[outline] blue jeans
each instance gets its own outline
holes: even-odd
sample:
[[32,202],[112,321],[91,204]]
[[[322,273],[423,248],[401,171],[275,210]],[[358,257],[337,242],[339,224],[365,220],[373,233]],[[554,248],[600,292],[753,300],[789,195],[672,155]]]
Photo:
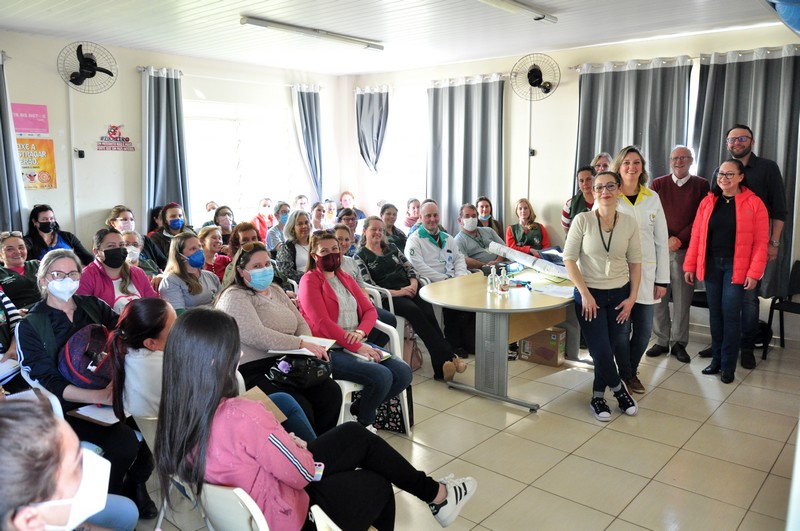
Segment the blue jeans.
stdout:
[[139,514],[138,510],[134,502],[125,497],[117,495],[109,494],[104,509],[87,519],[88,522],[97,526],[110,529],[117,531],[133,531],[138,524]]
[[759,300],[758,295],[761,288],[761,281],[759,281],[754,289],[744,291],[742,306],[741,331],[741,338],[740,347],[744,350],[755,350],[755,342],[758,330],[759,310]]
[[269,394],[269,397],[279,409],[288,418],[281,424],[287,432],[292,432],[298,437],[306,442],[310,442],[316,439],[316,435],[308,419],[299,403],[290,395],[282,392]]
[[598,305],[597,316],[589,322],[582,316],[582,299],[578,289],[574,289],[575,309],[579,323],[591,356],[594,362],[594,377],[593,390],[596,396],[602,396],[606,387],[617,388],[620,384],[620,377],[614,359],[612,344],[621,333],[625,325],[615,322],[620,310],[614,309],[619,305],[629,296],[631,287],[627,284],[620,288],[610,289],[602,289],[588,288]]
[[742,284],[732,284],[733,257],[722,258],[708,257],[706,263],[706,275],[705,279],[710,321],[710,327],[712,339],[712,364],[719,364],[722,371],[735,371],[741,337],[742,313],[743,300],[745,292]]
[[624,380],[630,379],[637,374],[639,364],[642,356],[649,342],[652,333],[655,305],[635,303],[632,309],[630,317],[622,326],[620,333],[615,342],[614,351],[620,377]]
[[332,362],[332,374],[334,379],[346,380],[360,384],[364,386],[359,402],[357,406],[359,423],[367,426],[374,423],[378,407],[386,400],[396,396],[410,385],[412,378],[411,368],[404,362],[393,357],[379,363],[365,361],[341,350],[330,350],[329,354]]

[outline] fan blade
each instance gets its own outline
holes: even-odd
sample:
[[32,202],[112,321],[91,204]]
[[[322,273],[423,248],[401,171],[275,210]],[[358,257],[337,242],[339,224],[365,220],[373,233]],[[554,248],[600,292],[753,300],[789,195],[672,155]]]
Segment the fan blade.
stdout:
[[100,72],[108,75],[112,77],[115,75],[109,70],[105,68],[101,67],[97,67],[96,70],[96,72]]
[[79,86],[82,85],[86,78],[85,76],[78,72],[74,72],[70,74],[70,82],[75,85]]
[[79,44],[76,51],[79,64],[84,62],[84,56],[82,50],[82,44]]

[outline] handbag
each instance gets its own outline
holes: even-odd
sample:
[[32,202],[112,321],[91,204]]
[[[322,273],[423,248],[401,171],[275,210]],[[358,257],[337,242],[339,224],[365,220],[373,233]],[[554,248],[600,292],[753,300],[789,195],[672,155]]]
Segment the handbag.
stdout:
[[286,354],[277,358],[265,375],[268,380],[274,384],[301,390],[312,388],[331,378],[331,366],[330,362],[311,356]]

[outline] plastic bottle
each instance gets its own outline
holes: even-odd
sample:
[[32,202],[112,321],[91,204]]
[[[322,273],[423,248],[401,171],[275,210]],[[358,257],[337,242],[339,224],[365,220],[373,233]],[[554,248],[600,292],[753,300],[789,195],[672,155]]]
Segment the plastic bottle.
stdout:
[[487,277],[487,293],[497,293],[497,279],[496,268],[494,264],[491,267],[490,273]]
[[509,291],[509,279],[505,268],[502,269],[499,281],[499,290],[498,288],[499,293],[503,295],[507,295]]

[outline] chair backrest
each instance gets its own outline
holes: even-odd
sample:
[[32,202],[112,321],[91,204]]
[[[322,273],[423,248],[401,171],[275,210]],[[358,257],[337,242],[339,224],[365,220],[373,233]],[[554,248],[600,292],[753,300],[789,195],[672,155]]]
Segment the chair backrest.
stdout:
[[800,261],[795,261],[791,269],[788,293],[788,298],[792,300],[792,297],[800,292]]
[[201,502],[208,520],[216,531],[226,531],[230,530],[243,531],[249,530],[254,531],[268,531],[269,527],[263,514],[258,506],[246,492],[240,488],[213,485],[205,483],[201,495]]
[[156,435],[157,424],[158,420],[157,417],[133,417],[136,423],[148,448],[152,451],[154,447]]

